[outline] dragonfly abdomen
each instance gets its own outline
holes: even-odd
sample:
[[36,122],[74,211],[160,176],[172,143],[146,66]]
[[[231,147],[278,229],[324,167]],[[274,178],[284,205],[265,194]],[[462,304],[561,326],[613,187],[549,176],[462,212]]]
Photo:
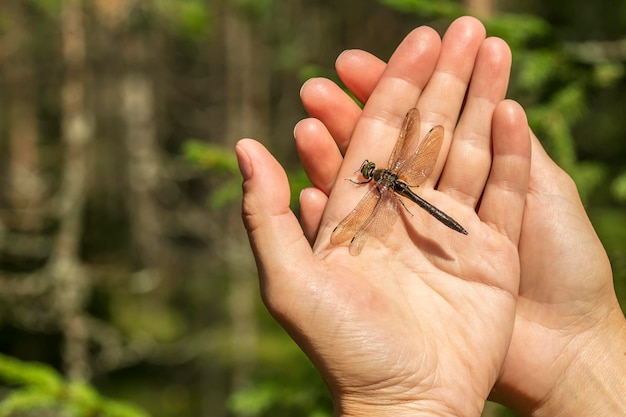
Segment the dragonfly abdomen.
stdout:
[[460,224],[448,215],[416,194],[410,189],[409,185],[400,180],[396,180],[393,184],[393,191],[409,199],[422,208],[446,226],[462,234],[467,235],[468,233]]

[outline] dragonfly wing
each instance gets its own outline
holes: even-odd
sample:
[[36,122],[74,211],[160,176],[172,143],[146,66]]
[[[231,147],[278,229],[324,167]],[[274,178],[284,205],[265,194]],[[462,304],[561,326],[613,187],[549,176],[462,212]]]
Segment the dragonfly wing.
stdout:
[[399,177],[411,187],[417,186],[424,182],[432,172],[436,163],[443,142],[444,130],[442,126],[438,125],[431,129],[415,151],[401,160],[396,172]]
[[412,108],[407,113],[404,120],[399,136],[389,159],[388,165],[388,169],[395,172],[402,166],[403,162],[415,152],[418,142],[420,127],[420,116],[418,108]]
[[366,221],[373,214],[380,197],[379,193],[376,188],[371,188],[359,202],[355,208],[336,226],[331,235],[330,239],[331,245],[338,245],[353,238],[363,226]]
[[380,195],[376,200],[376,204],[372,211],[370,216],[366,219],[362,226],[357,232],[351,242],[350,247],[350,253],[353,255],[358,255],[364,246],[366,241],[369,236],[373,236],[379,238],[385,235],[391,228],[397,219],[398,215],[398,200],[393,191],[385,187],[380,189]]

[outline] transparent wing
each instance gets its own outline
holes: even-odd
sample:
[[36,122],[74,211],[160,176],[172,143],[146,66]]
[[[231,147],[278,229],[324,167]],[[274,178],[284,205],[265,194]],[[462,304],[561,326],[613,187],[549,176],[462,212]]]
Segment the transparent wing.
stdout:
[[349,250],[351,254],[355,256],[359,254],[363,248],[369,236],[373,236],[379,238],[387,234],[397,219],[398,215],[397,207],[398,205],[398,200],[393,191],[383,187],[380,191],[380,197],[376,199],[376,204],[370,215],[362,226],[357,232],[351,242]]
[[414,153],[404,158],[398,166],[396,173],[398,177],[412,187],[417,186],[424,182],[432,172],[436,163],[443,142],[444,130],[442,126],[438,125],[430,130]]
[[391,190],[383,188],[379,191],[376,187],[372,187],[366,194],[357,205],[338,225],[333,231],[331,235],[330,241],[332,245],[338,245],[350,239],[350,250],[351,255],[358,255],[364,246],[369,236],[380,237],[384,235],[393,225],[397,218],[397,199]]
[[404,120],[399,136],[389,159],[388,165],[388,169],[393,172],[397,172],[407,158],[414,154],[418,143],[420,127],[420,116],[418,108],[412,108],[407,113]]
[[353,238],[362,227],[369,217],[375,214],[374,211],[379,200],[379,193],[376,188],[370,188],[369,190],[352,211],[336,226],[331,235],[330,240],[331,244],[338,245]]

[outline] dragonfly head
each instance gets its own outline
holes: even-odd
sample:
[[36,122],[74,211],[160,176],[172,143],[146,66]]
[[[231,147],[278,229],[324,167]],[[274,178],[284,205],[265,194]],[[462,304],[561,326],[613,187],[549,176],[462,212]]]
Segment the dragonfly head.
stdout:
[[362,164],[359,171],[360,171],[362,175],[365,179],[369,180],[373,178],[373,174],[376,166],[374,162],[371,162],[367,160],[365,160]]

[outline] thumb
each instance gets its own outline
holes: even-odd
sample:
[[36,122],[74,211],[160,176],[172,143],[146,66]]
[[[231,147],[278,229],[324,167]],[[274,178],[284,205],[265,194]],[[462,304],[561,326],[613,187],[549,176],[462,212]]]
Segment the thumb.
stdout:
[[274,313],[280,308],[279,304],[294,295],[295,288],[301,280],[297,276],[310,269],[313,257],[311,248],[296,217],[289,208],[290,192],[286,174],[276,159],[259,142],[249,139],[241,139],[236,146],[236,153],[243,180],[243,192],[242,217],[256,261],[260,279],[262,296],[269,309]]

